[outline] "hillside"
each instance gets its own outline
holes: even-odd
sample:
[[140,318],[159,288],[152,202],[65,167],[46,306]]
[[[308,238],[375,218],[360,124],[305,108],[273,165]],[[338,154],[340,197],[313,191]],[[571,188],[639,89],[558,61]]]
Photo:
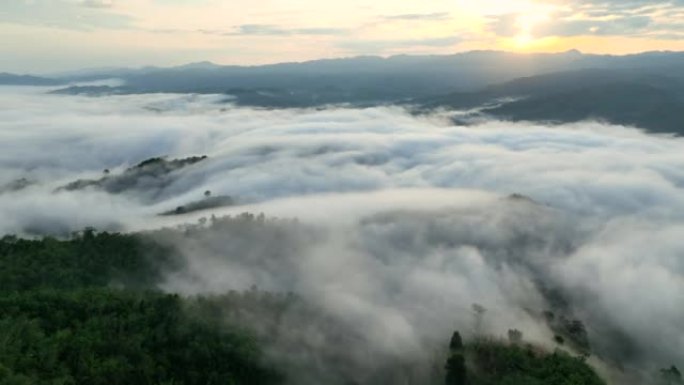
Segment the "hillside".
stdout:
[[[187,297],[159,292],[157,288],[170,273],[186,269],[174,250],[160,243],[165,237],[202,239],[210,229],[197,226],[131,235],[103,233],[87,230],[70,239],[23,240],[8,236],[0,240],[0,317],[0,336],[5,342],[0,347],[0,382],[15,384],[51,383],[102,384],[174,383],[179,384],[293,384],[297,383],[356,384],[392,384],[402,380],[412,384],[450,384],[541,384],[554,379],[564,379],[557,384],[603,384],[583,360],[561,353],[550,354],[501,342],[475,340],[465,348],[468,365],[468,382],[454,382],[449,363],[444,371],[440,368],[449,357],[441,347],[435,355],[425,352],[415,363],[391,356],[376,356],[379,361],[370,365],[362,359],[366,341],[355,331],[292,293],[267,292],[256,289],[213,296]],[[244,215],[238,218],[215,219],[210,226],[221,233],[250,238],[259,233],[290,231],[292,224]],[[454,350],[452,338],[451,363],[460,350]],[[283,237],[283,248],[291,247]]]
[[665,133],[684,134],[684,101],[675,94],[666,89],[648,85],[629,83],[616,83],[593,86],[570,91],[563,91],[540,96],[535,96],[505,104],[487,111],[490,114],[503,119],[565,123],[569,123],[592,119],[606,121],[615,124],[638,127],[652,132]]
[[631,70],[583,70],[528,77],[497,85],[490,86],[478,92],[460,92],[411,102],[423,112],[439,108],[466,109],[487,106],[481,113],[505,120],[562,123],[570,123],[593,119],[621,125],[634,126],[651,132],[680,134],[684,133],[684,117],[681,113],[684,107],[684,83],[676,77]]

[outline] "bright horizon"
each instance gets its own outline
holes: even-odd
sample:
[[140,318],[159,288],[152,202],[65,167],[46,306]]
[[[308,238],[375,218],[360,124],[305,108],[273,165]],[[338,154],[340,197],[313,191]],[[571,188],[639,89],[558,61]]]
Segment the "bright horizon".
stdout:
[[330,1],[323,3],[311,0],[259,0],[246,4],[242,1],[194,0],[4,0],[0,11],[0,72],[29,73],[45,73],[102,67],[170,66],[205,61],[227,65],[255,65],[368,55],[379,56],[433,54],[442,55],[478,50],[495,50],[517,52],[563,52],[573,49],[592,54],[626,54],[659,50],[684,51],[684,3],[680,1],[635,1],[579,0],[486,0],[475,2],[435,0],[397,2],[389,0]]

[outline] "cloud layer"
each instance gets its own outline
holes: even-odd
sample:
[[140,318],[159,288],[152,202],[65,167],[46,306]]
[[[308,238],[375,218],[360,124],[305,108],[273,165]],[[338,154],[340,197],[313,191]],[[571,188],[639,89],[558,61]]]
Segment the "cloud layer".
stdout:
[[[211,211],[217,215],[246,211],[287,218],[298,217],[302,224],[269,230],[253,229],[235,237],[225,232],[208,232],[199,238],[169,239],[187,259],[187,269],[169,276],[165,289],[191,294],[244,290],[253,285],[265,290],[297,293],[317,309],[345,325],[379,354],[407,353],[405,358],[424,356],[453,329],[473,330],[472,302],[488,307],[487,330],[501,336],[511,327],[522,329],[529,339],[550,345],[553,332],[535,315],[552,305],[545,287],[559,290],[571,305],[566,312],[587,322],[593,347],[604,361],[647,372],[684,361],[684,296],[684,266],[680,238],[684,216],[684,141],[677,138],[647,135],[635,129],[590,122],[561,126],[486,121],[471,127],[454,126],[447,113],[417,117],[399,108],[296,110],[261,110],[232,107],[224,96],[160,95],[115,96],[94,98],[47,95],[35,90],[4,89],[0,95],[0,164],[0,187],[24,178],[31,184],[23,190],[0,192],[0,233],[45,232],[67,233],[87,226],[133,230],[193,221],[207,213],[171,219],[156,215],[202,197],[205,191],[234,197],[242,206]],[[106,168],[116,173],[145,159],[162,155],[173,157],[208,155],[210,159],[174,173],[172,183],[152,187],[154,194],[112,195],[94,190],[54,192],[56,188],[79,178],[98,178]],[[355,355],[349,365],[362,365]],[[529,197],[505,198],[514,193]]]

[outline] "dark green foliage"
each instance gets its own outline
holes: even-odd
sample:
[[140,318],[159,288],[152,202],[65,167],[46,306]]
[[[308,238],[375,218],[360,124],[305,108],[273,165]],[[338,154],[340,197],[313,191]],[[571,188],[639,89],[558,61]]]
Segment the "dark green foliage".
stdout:
[[203,210],[215,208],[231,206],[235,204],[235,200],[229,196],[211,196],[211,193],[207,194],[207,191],[204,199],[187,203],[185,205],[176,207],[176,209],[162,213],[161,215],[180,215]]
[[161,190],[173,182],[173,173],[181,169],[194,165],[207,159],[207,156],[194,156],[185,158],[168,160],[163,157],[156,157],[145,160],[136,165],[116,174],[105,172],[105,175],[98,179],[83,179],[77,180],[57,189],[58,192],[64,190],[68,191],[81,190],[87,188],[91,188],[100,189],[112,194],[120,194],[134,192],[143,192],[153,187]]
[[117,284],[129,287],[148,287],[156,282],[160,276],[160,268],[171,268],[173,262],[171,258],[172,252],[140,236],[105,233],[96,233],[91,230],[87,230],[70,240],[59,240],[52,238],[45,238],[41,240],[25,240],[7,236],[0,240],[0,292],[45,288],[70,289]]
[[462,353],[453,353],[448,359],[445,367],[446,373],[446,378],[445,385],[465,385],[467,382],[467,373],[466,369],[465,358]]
[[662,384],[669,385],[675,385],[684,384],[681,373],[676,366],[672,365],[669,369],[662,369],[661,372]]
[[571,356],[566,353],[559,351],[548,353],[531,345],[522,346],[522,333],[512,328],[509,332],[510,344],[489,339],[479,338],[473,342],[464,346],[460,334],[455,331],[450,342],[450,353],[445,366],[446,375],[445,380],[445,385],[545,385],[549,384],[558,385],[606,385],[586,363],[584,359]]
[[554,341],[559,344],[562,345],[566,343],[570,346],[584,355],[588,357],[591,353],[591,346],[586,328],[583,322],[576,319],[572,319],[562,315],[558,316],[552,312],[546,311],[544,314],[545,319],[550,329],[555,332]]
[[160,168],[167,170],[173,170],[197,163],[207,159],[207,156],[193,156],[188,158],[168,160],[164,157],[156,157],[147,159],[141,162],[137,165],[128,169],[127,172],[148,169],[156,171]]
[[155,157],[144,160],[137,165],[130,169],[129,170],[145,168],[144,167],[160,164],[163,164],[166,160],[162,157]]
[[462,338],[459,332],[455,331],[452,336],[449,347],[452,352],[457,351],[459,351],[463,349],[463,343]]
[[512,329],[508,331],[508,338],[510,343],[513,344],[518,344],[522,343],[523,337],[523,336],[522,332],[516,329]]
[[574,357],[561,351],[549,353],[532,346],[509,345],[501,342],[484,339],[479,339],[466,347],[466,357],[472,364],[474,371],[469,377],[469,384],[476,385],[545,385],[549,384],[558,385],[601,385],[605,384],[587,364],[583,358]]
[[0,384],[89,384],[269,384],[277,382],[278,377],[263,365],[256,345],[246,333],[227,328],[205,314],[201,319],[185,311],[190,300],[150,291],[158,282],[164,270],[171,270],[175,265],[171,251],[139,235],[99,233],[88,230],[68,240],[49,238],[38,240],[25,240],[7,236],[0,240]]
[[190,384],[273,384],[277,377],[259,364],[259,354],[248,338],[242,335],[226,332],[189,318],[181,311],[182,302],[178,296],[150,293],[135,293],[104,289],[87,289],[65,292],[51,290],[9,294],[0,298],[0,368],[0,383],[19,383],[72,384],[159,384],[167,383]]
[[467,373],[464,353],[464,346],[462,338],[459,332],[455,331],[451,338],[449,346],[450,354],[445,367],[446,376],[445,381],[445,385],[462,385],[466,384]]
[[[337,321],[293,295],[262,292],[256,289],[203,298],[181,298],[152,291],[166,274],[183,267],[171,248],[163,247],[156,240],[212,240],[211,236],[220,236],[221,242],[235,238],[253,245],[264,233],[285,249],[297,251],[298,243],[285,236],[284,229],[300,228],[295,221],[267,221],[263,215],[244,214],[235,218],[212,218],[204,223],[131,235],[104,233],[87,230],[69,239],[24,240],[9,236],[0,239],[0,385],[49,384],[247,384],[254,385],[278,383],[279,377],[263,364],[256,342],[269,344],[269,357],[278,356],[277,369],[294,383],[336,383],[339,379],[360,384],[402,383],[403,379],[412,378],[408,383],[426,383],[419,369],[423,362],[414,365],[399,359],[367,369],[374,357],[367,350],[362,334],[356,335]],[[582,360],[560,353],[548,354],[529,348],[479,340],[466,345],[456,331],[450,341],[450,354],[442,373],[443,357],[438,358],[435,370],[428,383],[487,385],[509,384],[602,385],[601,381]],[[477,324],[481,323],[485,308],[476,304],[473,308]],[[307,243],[316,236],[302,227],[299,233]],[[307,333],[293,330],[292,325],[305,325]],[[275,258],[282,254],[268,248]],[[585,330],[571,323],[569,329]]]

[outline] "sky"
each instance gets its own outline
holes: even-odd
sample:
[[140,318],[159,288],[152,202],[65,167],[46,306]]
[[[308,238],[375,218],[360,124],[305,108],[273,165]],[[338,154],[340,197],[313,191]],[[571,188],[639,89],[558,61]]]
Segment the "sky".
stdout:
[[485,49],[525,52],[558,52],[575,49],[590,53],[622,54],[654,50],[684,50],[684,0],[660,1],[634,0],[401,0],[94,0],[1,0],[0,5],[0,71],[27,73],[46,73],[93,67],[158,65],[167,66],[203,61],[225,64],[250,65],[363,55],[424,54],[442,54]]

